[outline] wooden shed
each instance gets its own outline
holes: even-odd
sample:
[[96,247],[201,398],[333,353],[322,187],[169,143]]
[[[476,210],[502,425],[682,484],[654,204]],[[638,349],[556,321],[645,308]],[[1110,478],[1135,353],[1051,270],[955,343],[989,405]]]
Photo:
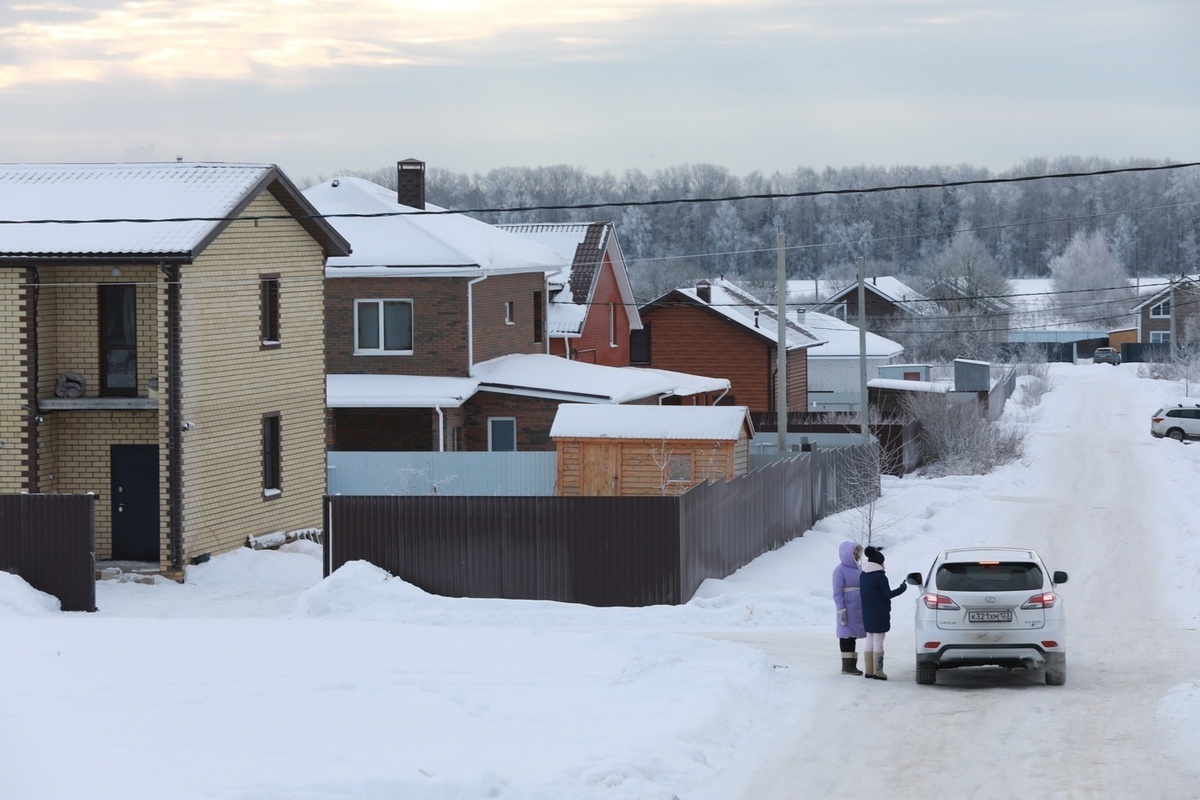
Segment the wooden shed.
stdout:
[[671,406],[564,404],[560,405],[550,432],[557,451],[556,492],[562,496],[618,496],[679,495],[702,481],[725,480],[748,472],[749,443],[755,432],[746,406]]

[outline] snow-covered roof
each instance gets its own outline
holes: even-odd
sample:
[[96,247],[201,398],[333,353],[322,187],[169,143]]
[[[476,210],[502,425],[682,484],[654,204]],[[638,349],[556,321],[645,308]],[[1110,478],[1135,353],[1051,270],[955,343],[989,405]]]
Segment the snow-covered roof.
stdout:
[[[328,220],[352,245],[353,253],[348,256],[327,259],[326,276],[332,278],[462,274],[470,270],[494,273],[557,272],[569,264],[561,253],[472,218],[457,213],[427,213],[399,203],[394,191],[360,178],[339,177],[309,188],[303,194],[323,214],[332,216]],[[426,205],[425,212],[445,212],[437,206]]]
[[469,378],[393,375],[330,374],[326,376],[326,405],[330,408],[414,408],[459,407],[477,391],[479,383],[477,379]]
[[331,408],[413,408],[458,407],[479,391],[485,391],[537,397],[556,398],[586,403],[623,403],[643,399],[725,392],[731,387],[728,380],[660,370],[596,365],[544,354],[514,354],[475,364],[473,378],[397,375],[366,375],[332,374],[326,376],[326,405]]
[[566,267],[546,279],[554,291],[548,305],[547,331],[552,335],[576,335],[581,334],[588,310],[591,306],[607,253],[612,266],[614,277],[632,329],[641,329],[641,322],[613,224],[606,222],[563,222],[559,223],[517,223],[496,225],[499,229],[545,246],[562,254]]
[[477,363],[471,372],[480,382],[480,390],[535,396],[555,397],[593,403],[625,403],[652,397],[674,396],[680,392],[684,383],[663,372],[597,365],[544,354],[513,354]]
[[172,162],[168,163],[79,164],[0,164],[0,219],[23,221],[45,220],[86,221],[81,223],[0,224],[0,258],[37,257],[95,258],[108,256],[157,257],[188,260],[196,256],[262,189],[271,188],[285,207],[304,218],[302,224],[320,238],[328,253],[347,253],[346,245],[326,223],[311,218],[313,210],[296,188],[274,164]]
[[[692,301],[697,305],[704,307],[734,323],[773,343],[777,342],[777,313],[775,309],[724,278],[709,281],[709,297],[707,301],[701,298],[695,285],[674,290]],[[788,350],[809,348],[821,343],[822,339],[789,319],[786,323],[786,346]]]
[[[820,305],[845,299],[857,291],[857,282],[844,279],[828,280],[810,280],[794,279],[787,282],[789,303],[809,305]],[[941,312],[926,297],[902,281],[892,276],[877,276],[865,278],[865,286],[878,295],[904,308],[914,315],[927,315]]]
[[[587,237],[593,223],[563,222],[565,223],[539,223],[497,224],[497,228],[545,246],[563,255],[567,262],[563,270],[547,277],[548,282],[565,287],[570,283],[572,265],[576,258],[576,251]],[[605,241],[602,235],[595,244],[597,258],[603,252]],[[587,286],[583,286],[583,296],[576,302],[586,302]]]
[[624,439],[736,441],[744,429],[753,430],[746,406],[656,406],[634,405],[610,406],[563,404],[559,408],[550,431],[550,438],[599,438]]
[[643,372],[657,375],[668,381],[676,384],[675,395],[684,397],[715,392],[727,392],[731,387],[731,382],[725,378],[714,378],[666,370],[642,367],[624,367],[620,369],[636,372]]
[[[916,316],[930,316],[941,312],[940,308],[923,295],[896,278],[889,276],[878,276],[864,279],[864,289],[871,292]],[[856,281],[847,285],[843,280],[835,289],[832,284],[825,288],[833,288],[833,291],[825,295],[823,299],[811,301],[818,305],[843,302],[856,295],[858,285]],[[801,285],[812,282],[797,282]],[[815,296],[820,292],[809,292]]]
[[[859,328],[829,315],[811,311],[802,314],[801,323],[804,328],[824,340],[824,343],[808,349],[808,358],[839,358],[858,357],[860,352]],[[866,335],[866,354],[868,358],[879,359],[889,359],[899,355],[905,349],[899,343],[868,331]]]
[[868,381],[868,387],[914,392],[945,393],[952,391],[953,385],[947,382],[916,381],[897,379],[874,378]]
[[1139,296],[1144,298],[1141,302],[1131,308],[1131,311],[1138,311],[1150,304],[1155,304],[1167,296],[1172,288],[1178,284],[1191,283],[1193,288],[1200,283],[1200,275],[1183,275],[1176,279],[1151,279],[1152,282],[1143,279],[1140,289],[1145,292]]

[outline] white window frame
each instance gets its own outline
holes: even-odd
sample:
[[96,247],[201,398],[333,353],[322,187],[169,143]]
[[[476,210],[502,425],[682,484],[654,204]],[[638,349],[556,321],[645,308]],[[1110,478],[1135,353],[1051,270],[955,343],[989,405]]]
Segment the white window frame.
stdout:
[[359,317],[360,307],[370,304],[377,306],[377,317],[382,328],[384,321],[384,307],[386,303],[406,303],[409,307],[409,337],[411,345],[415,337],[415,325],[413,303],[411,298],[364,298],[354,300],[354,325],[353,330],[355,355],[411,355],[415,352],[412,348],[401,350],[386,350],[383,345],[386,340],[386,331],[381,329],[378,333],[379,348],[361,348],[359,341]]
[[1171,302],[1169,298],[1167,298],[1150,308],[1149,316],[1152,318],[1170,318],[1171,314]]
[[616,334],[616,323],[615,312],[616,304],[610,301],[609,306],[609,331],[610,347],[617,347]]
[[[515,417],[488,417],[488,452],[517,452],[517,429]],[[495,450],[493,442],[494,438],[494,426],[498,423],[511,423],[512,433],[512,440],[513,446],[511,451],[506,450],[502,451]]]
[[505,325],[515,325],[514,314],[514,301],[505,301],[504,307],[505,311]]
[[1171,335],[1169,331],[1152,331],[1150,334],[1150,344],[1170,344],[1170,337]]

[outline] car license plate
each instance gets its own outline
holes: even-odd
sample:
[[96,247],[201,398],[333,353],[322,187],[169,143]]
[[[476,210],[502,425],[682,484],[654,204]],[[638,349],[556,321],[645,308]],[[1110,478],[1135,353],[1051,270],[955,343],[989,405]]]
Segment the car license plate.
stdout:
[[1011,622],[1013,618],[1011,609],[998,609],[996,610],[990,610],[968,611],[968,621],[972,623],[980,623]]

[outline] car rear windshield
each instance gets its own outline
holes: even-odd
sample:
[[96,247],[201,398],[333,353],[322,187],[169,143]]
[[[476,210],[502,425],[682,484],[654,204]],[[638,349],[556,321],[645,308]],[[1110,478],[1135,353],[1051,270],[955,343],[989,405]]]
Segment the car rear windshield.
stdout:
[[948,591],[993,592],[1036,590],[1042,588],[1043,582],[1042,570],[1035,563],[1027,562],[961,562],[944,564],[937,570],[935,581],[938,589]]

